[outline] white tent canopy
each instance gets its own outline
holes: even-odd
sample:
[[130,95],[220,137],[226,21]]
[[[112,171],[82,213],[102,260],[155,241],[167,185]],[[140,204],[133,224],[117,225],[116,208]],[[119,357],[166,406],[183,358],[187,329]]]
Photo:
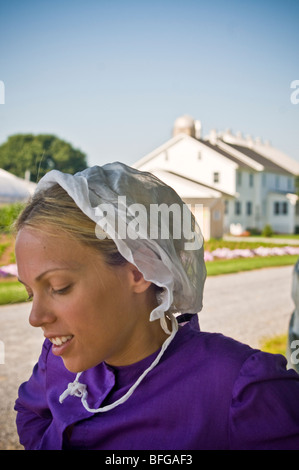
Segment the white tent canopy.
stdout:
[[35,189],[36,184],[26,180],[18,177],[6,171],[7,170],[0,169],[0,204],[3,204],[26,201],[33,193]]

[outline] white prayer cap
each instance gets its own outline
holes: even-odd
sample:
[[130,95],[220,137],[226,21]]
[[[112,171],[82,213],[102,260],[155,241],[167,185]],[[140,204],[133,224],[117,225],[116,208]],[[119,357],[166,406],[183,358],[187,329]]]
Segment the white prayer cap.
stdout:
[[74,175],[63,173],[57,170],[49,171],[37,185],[36,192],[44,190],[57,183],[65,190],[83,212],[96,223],[96,234],[103,239],[103,232],[113,239],[121,255],[128,261],[134,264],[147,280],[164,288],[160,296],[160,304],[151,312],[150,320],[162,319],[167,311],[171,313],[198,313],[202,307],[203,290],[206,274],[203,251],[203,238],[199,227],[189,208],[173,189],[148,172],[142,172],[119,162],[115,162],[101,166],[94,166]]

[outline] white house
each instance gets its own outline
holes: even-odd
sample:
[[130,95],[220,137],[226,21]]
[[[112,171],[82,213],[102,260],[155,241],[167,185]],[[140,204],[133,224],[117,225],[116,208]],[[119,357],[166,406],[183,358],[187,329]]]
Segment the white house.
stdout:
[[234,136],[230,131],[218,133],[213,129],[206,138],[201,138],[201,123],[188,116],[182,116],[174,122],[173,137],[162,145],[135,163],[134,167],[144,171],[150,171],[175,189],[185,202],[194,206],[202,205],[202,212],[196,214],[206,239],[213,237],[220,237],[225,233],[240,233],[249,228],[261,230],[269,223],[274,231],[282,233],[292,233],[299,228],[299,216],[296,217],[295,177],[299,174],[299,163],[275,149],[268,143],[262,143],[260,139],[253,140],[249,137],[244,138],[240,133]]

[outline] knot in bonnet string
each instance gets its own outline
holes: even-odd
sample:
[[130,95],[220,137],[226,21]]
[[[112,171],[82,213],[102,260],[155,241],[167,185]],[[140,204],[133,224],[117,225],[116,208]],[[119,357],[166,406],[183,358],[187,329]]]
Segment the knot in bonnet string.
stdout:
[[[129,262],[135,265],[145,278],[163,289],[158,298],[158,306],[152,310],[149,320],[153,321],[159,319],[162,327],[169,335],[156,358],[125,395],[114,403],[102,408],[92,409],[87,405],[87,386],[78,382],[82,372],[78,373],[75,380],[60,397],[60,403],[69,395],[79,396],[85,408],[92,413],[108,411],[127,400],[148,372],[156,366],[178,330],[178,323],[174,314],[196,314],[201,310],[204,284],[206,276],[206,270],[204,262],[203,238],[199,227],[191,211],[174,190],[150,173],[140,171],[121,163],[117,162],[99,166],[95,166],[73,175],[54,170],[47,173],[37,185],[36,192],[42,191],[58,183],[68,194],[85,215],[96,223],[95,234],[101,239],[108,237],[114,241],[120,254]],[[172,331],[168,330],[165,318],[166,311],[171,320]]]

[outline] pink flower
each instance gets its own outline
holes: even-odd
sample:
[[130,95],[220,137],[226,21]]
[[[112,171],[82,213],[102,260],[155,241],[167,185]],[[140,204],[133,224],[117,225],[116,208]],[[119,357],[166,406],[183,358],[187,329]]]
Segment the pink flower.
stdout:
[[14,276],[18,277],[17,266],[16,264],[11,264],[9,265],[0,267],[0,276],[5,276],[9,275]]

